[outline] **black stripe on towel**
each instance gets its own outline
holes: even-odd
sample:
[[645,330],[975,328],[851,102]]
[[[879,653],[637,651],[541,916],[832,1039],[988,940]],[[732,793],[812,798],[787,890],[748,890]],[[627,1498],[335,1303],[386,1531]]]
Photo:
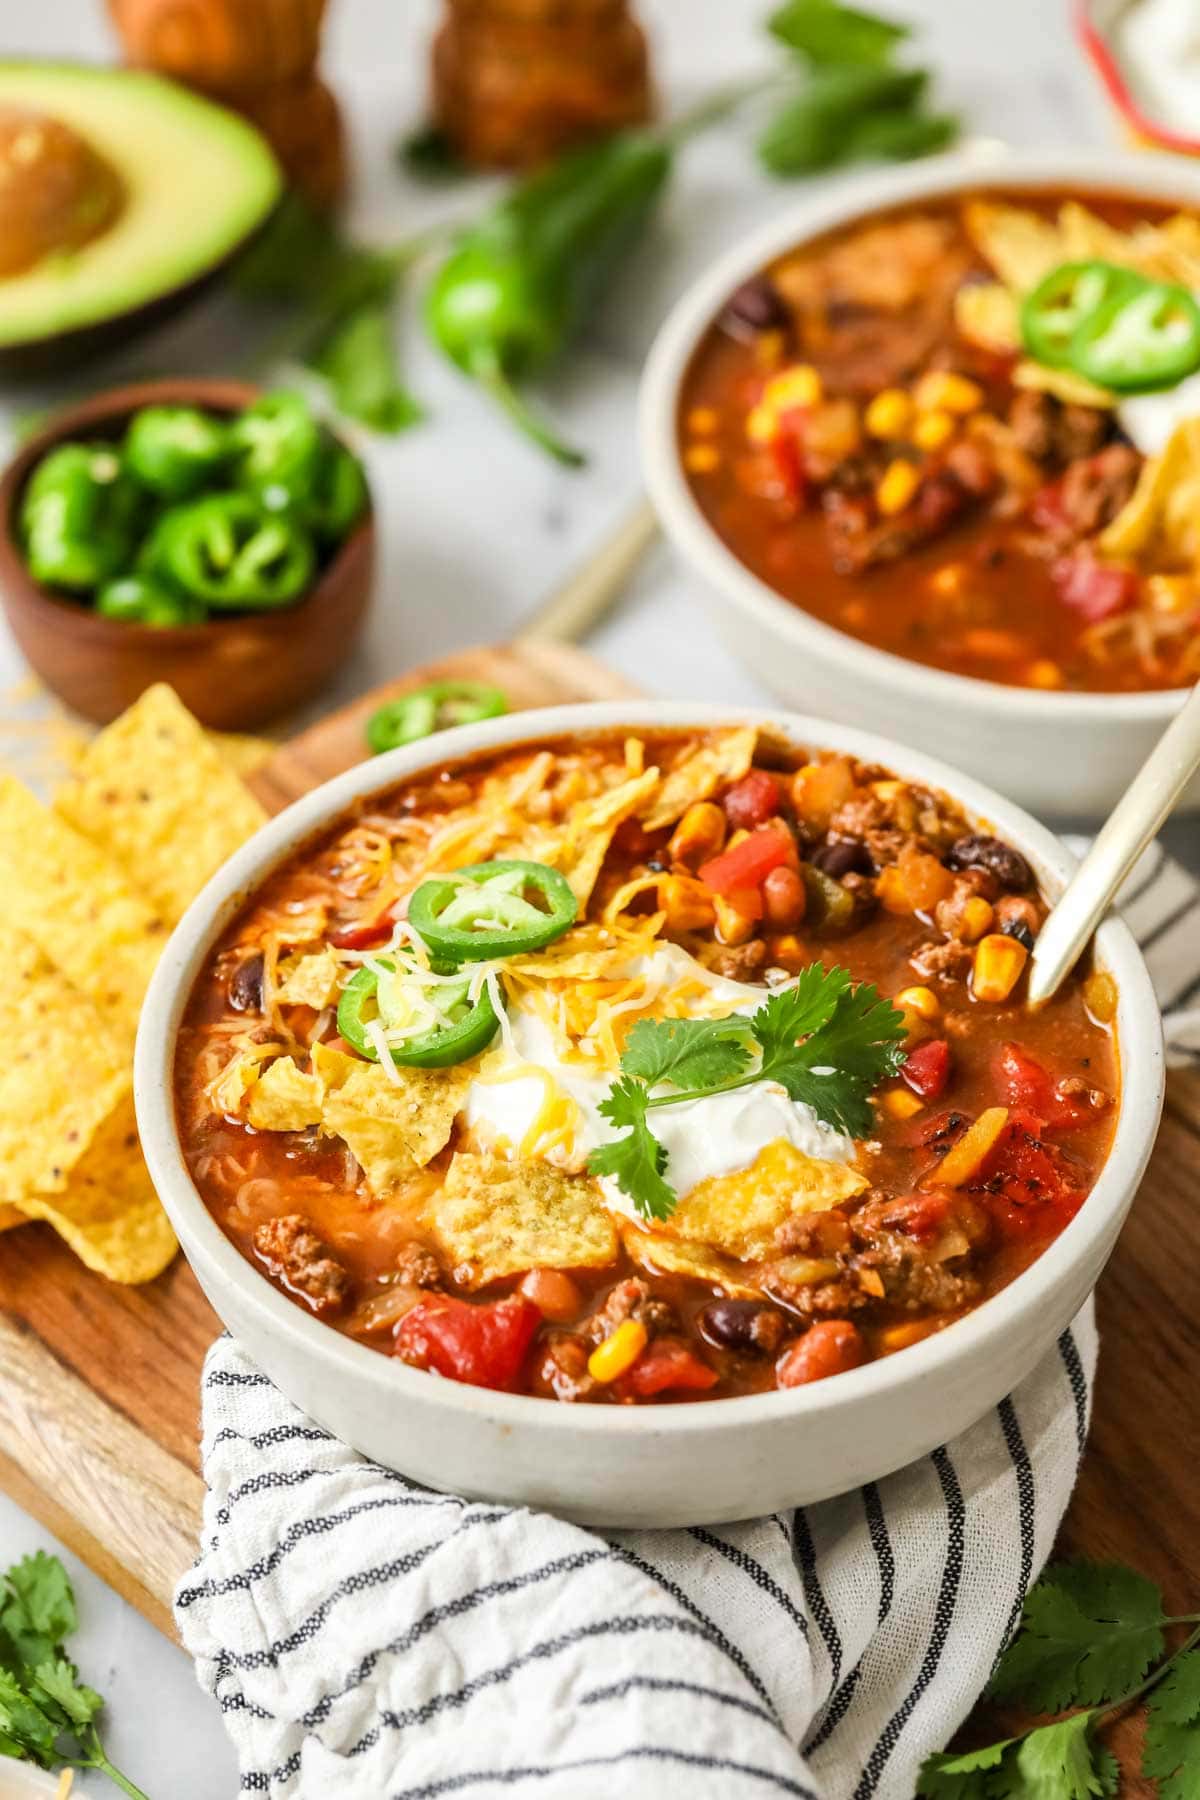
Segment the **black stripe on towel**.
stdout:
[[[895,1588],[895,1562],[877,1484],[871,1482],[861,1490],[870,1538],[879,1569],[880,1589],[878,1622],[881,1626],[887,1618],[893,1605]],[[860,1656],[839,1687],[832,1692],[818,1731],[804,1743],[805,1751],[810,1753],[821,1747],[829,1738],[849,1709],[860,1682],[863,1660]]]
[[1140,941],[1140,947],[1143,953],[1149,950],[1179,924],[1200,905],[1200,897],[1194,893],[1176,907],[1149,932]]
[[1014,1635],[1020,1623],[1031,1579],[1035,1544],[1036,1498],[1033,1470],[1016,1412],[1010,1396],[999,1402],[997,1410],[1007,1449],[1013,1464],[1016,1482],[1021,1559],[1017,1591],[1006,1625],[997,1659]]
[[1081,1457],[1086,1446],[1088,1401],[1087,1384],[1082,1364],[1072,1333],[1069,1329],[1063,1333],[1058,1341],[1058,1347],[1069,1380],[1075,1407],[1076,1438],[1078,1451]]
[[904,1726],[937,1672],[949,1633],[961,1584],[965,1555],[965,1525],[966,1511],[960,1484],[948,1451],[943,1447],[932,1452],[931,1459],[938,1475],[947,1517],[947,1547],[936,1607],[933,1630],[914,1684],[883,1730],[872,1751],[853,1795],[853,1800],[865,1800],[873,1794]]
[[526,1780],[539,1780],[590,1768],[609,1768],[634,1760],[671,1763],[693,1768],[735,1774],[764,1783],[799,1800],[818,1800],[812,1789],[775,1772],[731,1759],[708,1756],[660,1746],[638,1746],[608,1755],[577,1759],[554,1765],[531,1765],[519,1768],[479,1770],[396,1791],[389,1800],[437,1800],[438,1796],[459,1792],[469,1787],[486,1783],[513,1785]]
[[623,1698],[632,1691],[674,1693],[679,1692],[690,1693],[713,1703],[726,1705],[746,1713],[769,1725],[774,1730],[778,1730],[776,1723],[764,1709],[740,1696],[687,1680],[640,1675],[628,1677],[604,1687],[590,1690],[579,1696],[578,1705],[585,1706]]
[[713,1549],[728,1561],[748,1575],[757,1586],[773,1598],[806,1639],[808,1635],[808,1621],[791,1599],[759,1561],[705,1528],[689,1528],[689,1536]]
[[793,1514],[793,1543],[799,1563],[805,1598],[822,1637],[831,1665],[830,1687],[836,1687],[841,1678],[843,1651],[839,1632],[825,1598],[818,1574],[815,1549],[803,1508],[797,1508]]

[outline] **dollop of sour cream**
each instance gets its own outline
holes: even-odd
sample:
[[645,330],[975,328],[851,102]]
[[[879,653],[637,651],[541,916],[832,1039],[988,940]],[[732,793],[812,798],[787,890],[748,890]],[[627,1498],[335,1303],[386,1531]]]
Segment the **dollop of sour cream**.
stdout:
[[1168,389],[1131,396],[1121,401],[1115,409],[1118,423],[1142,455],[1155,456],[1163,450],[1176,427],[1185,421],[1200,416],[1200,370]]
[[[584,1169],[589,1151],[621,1134],[598,1110],[613,1084],[610,1074],[559,1057],[551,1030],[535,1011],[517,1006],[508,1013],[510,1045],[498,1044],[488,1074],[471,1081],[464,1106],[464,1123],[478,1142],[514,1158],[544,1112],[548,1085],[542,1073],[521,1074],[522,1066],[545,1072],[559,1092],[575,1104],[574,1130],[546,1151],[546,1159],[574,1172]],[[779,1082],[761,1081],[736,1090],[654,1110],[653,1132],[667,1151],[667,1177],[680,1197],[708,1178],[726,1176],[749,1167],[766,1146],[783,1139],[811,1158],[846,1163],[854,1161],[855,1142],[822,1122],[808,1105],[791,1100]],[[710,974],[677,946],[665,944],[635,966],[661,994],[683,979],[702,978],[717,1000],[743,1015],[757,1010],[767,996],[764,990]],[[600,1181],[609,1209],[636,1217],[632,1201],[607,1177]]]

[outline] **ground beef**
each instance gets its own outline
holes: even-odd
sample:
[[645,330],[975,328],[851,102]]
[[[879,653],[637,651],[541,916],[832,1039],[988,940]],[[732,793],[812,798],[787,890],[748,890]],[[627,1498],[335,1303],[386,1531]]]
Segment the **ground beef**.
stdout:
[[1120,511],[1131,496],[1138,479],[1142,459],[1132,447],[1124,444],[1113,444],[1095,455],[1071,462],[1062,477],[1060,496],[1061,509],[1068,527],[1075,539],[1090,537],[1104,528]]
[[756,974],[762,967],[766,959],[767,945],[762,938],[754,938],[739,946],[718,946],[707,952],[703,959],[707,968],[723,978],[734,980],[745,980]]
[[408,1243],[401,1248],[396,1259],[397,1270],[405,1282],[423,1289],[436,1289],[442,1284],[443,1272],[437,1258],[433,1252],[415,1243]]
[[255,1229],[253,1241],[255,1251],[273,1276],[290,1291],[304,1298],[319,1318],[339,1312],[346,1303],[350,1288],[350,1276],[340,1262],[334,1257],[303,1215],[293,1214],[265,1221]]
[[917,974],[926,979],[953,980],[963,978],[973,962],[973,951],[970,945],[955,939],[944,942],[928,941],[913,952],[909,959],[911,966]]
[[568,1332],[551,1332],[546,1339],[546,1354],[540,1370],[541,1379],[551,1390],[557,1399],[566,1403],[574,1403],[589,1400],[598,1385],[588,1372],[587,1364],[591,1346],[579,1336]]
[[898,1234],[880,1234],[871,1248],[850,1259],[849,1266],[854,1273],[874,1273],[883,1282],[887,1304],[905,1311],[944,1311],[955,1310],[975,1300],[980,1290],[978,1279],[969,1273],[956,1273],[943,1262],[937,1261],[919,1245]]
[[1008,424],[1018,448],[1039,463],[1049,463],[1054,457],[1055,443],[1056,402],[1049,395],[1031,390],[1021,390],[1015,394],[1008,415]]
[[1089,1085],[1082,1077],[1071,1076],[1058,1081],[1057,1092],[1065,1098],[1081,1098],[1094,1110],[1099,1111],[1107,1109],[1111,1104],[1111,1097],[1103,1090]]
[[1106,443],[1111,429],[1111,417],[1101,409],[1078,405],[1064,405],[1048,394],[1025,390],[1016,393],[1009,411],[1008,424],[1018,448],[1039,463],[1058,466],[1094,456]]
[[581,1331],[595,1343],[604,1341],[627,1319],[632,1318],[644,1325],[649,1336],[679,1330],[679,1323],[675,1310],[668,1302],[651,1297],[650,1287],[644,1280],[634,1277],[620,1282],[611,1290],[602,1307],[582,1324]]

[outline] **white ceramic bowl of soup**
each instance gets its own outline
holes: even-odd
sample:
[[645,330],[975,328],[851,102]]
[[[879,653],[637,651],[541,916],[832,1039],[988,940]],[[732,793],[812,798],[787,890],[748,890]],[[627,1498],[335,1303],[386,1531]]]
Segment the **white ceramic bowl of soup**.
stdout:
[[[935,669],[873,646],[820,620],[775,592],[724,543],[694,498],[679,456],[678,417],[681,386],[703,337],[742,283],[786,252],[894,206],[941,200],[978,190],[1045,187],[1200,208],[1200,170],[1179,159],[1099,151],[989,155],[977,151],[930,159],[914,169],[865,175],[792,206],[720,258],[680,299],[660,329],[645,366],[640,394],[640,447],[645,477],[663,529],[697,580],[729,649],[786,703],[849,722],[861,721],[929,751],[1047,816],[1100,815],[1112,809],[1189,690],[1107,694],[1024,689]],[[1200,808],[1199,780],[1188,790],[1187,803]]]
[[413,1368],[318,1321],[279,1292],[226,1238],[191,1181],[180,1149],[173,1095],[176,1037],[188,998],[213,945],[258,886],[359,799],[473,753],[592,733],[757,723],[801,746],[845,752],[956,798],[972,823],[996,833],[1024,854],[1048,895],[1060,889],[1074,862],[1052,835],[1011,803],[930,758],[861,731],[791,714],[648,700],[553,708],[460,728],[369,761],[317,789],[266,825],[206,886],[169,941],[148,992],[138,1037],[135,1082],[139,1129],[151,1175],[203,1290],[229,1329],[292,1402],[357,1450],[434,1488],[548,1509],[583,1522],[614,1526],[674,1526],[736,1519],[829,1497],[903,1466],[979,1419],[1029,1373],[1081,1309],[1108,1258],[1151,1152],[1163,1095],[1163,1050],[1158,1006],[1140,953],[1124,924],[1110,920],[1097,935],[1097,961],[1116,982],[1122,1088],[1112,1150],[1093,1190],[1075,1218],[1027,1271],[952,1327],[880,1361],[806,1386],[745,1397],[651,1406],[576,1405],[462,1385]]

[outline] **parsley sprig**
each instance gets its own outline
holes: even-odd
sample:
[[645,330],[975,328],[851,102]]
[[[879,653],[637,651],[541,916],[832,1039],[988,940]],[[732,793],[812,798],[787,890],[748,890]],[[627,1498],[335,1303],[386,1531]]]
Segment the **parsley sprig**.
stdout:
[[874,1125],[868,1096],[883,1079],[897,1073],[903,1061],[904,1017],[868,983],[855,986],[847,969],[813,963],[790,985],[772,994],[754,1014],[715,1020],[639,1020],[631,1030],[620,1059],[622,1073],[598,1110],[625,1134],[598,1147],[588,1159],[590,1173],[612,1177],[644,1217],[661,1221],[670,1217],[678,1199],[667,1178],[667,1151],[651,1130],[648,1116],[654,1109],[736,1090],[761,1081],[778,1081],[792,1100],[807,1104],[821,1121],[856,1138],[868,1135]]
[[95,1722],[103,1704],[100,1694],[79,1680],[78,1672],[64,1651],[64,1642],[79,1626],[74,1592],[60,1559],[40,1551],[13,1565],[0,1579],[0,1756],[25,1760],[47,1770],[64,1767],[100,1770],[131,1800],[149,1800],[145,1794],[108,1761]]
[[[1159,1800],[1195,1800],[1200,1791],[1200,1614],[1167,1617],[1159,1588],[1143,1576],[1121,1565],[1071,1562],[1051,1566],[1028,1595],[1020,1631],[1000,1661],[986,1694],[990,1699],[1020,1702],[1038,1712],[1067,1715],[977,1750],[939,1753],[925,1762],[918,1792],[928,1800],[1090,1800],[1119,1791],[1119,1768],[1110,1751],[1096,1741],[1096,1729],[1107,1718],[1147,1696],[1143,1772],[1158,1783]],[[1168,1627],[1192,1627],[1179,1648],[1165,1655]]]

